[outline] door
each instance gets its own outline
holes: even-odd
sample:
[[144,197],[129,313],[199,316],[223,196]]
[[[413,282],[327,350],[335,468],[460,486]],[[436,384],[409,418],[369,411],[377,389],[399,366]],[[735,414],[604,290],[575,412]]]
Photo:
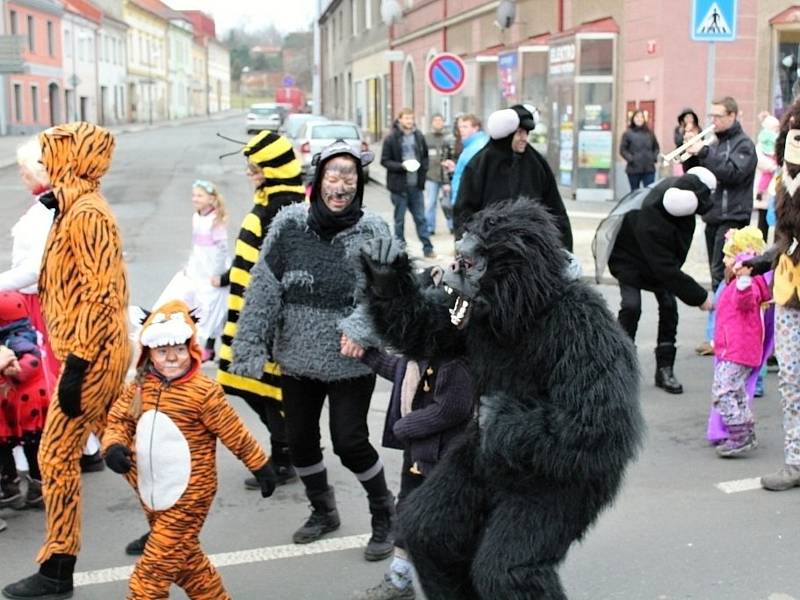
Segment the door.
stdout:
[[52,82],[48,87],[48,92],[50,116],[50,125],[55,126],[61,121],[60,116],[59,98],[60,98],[58,85]]

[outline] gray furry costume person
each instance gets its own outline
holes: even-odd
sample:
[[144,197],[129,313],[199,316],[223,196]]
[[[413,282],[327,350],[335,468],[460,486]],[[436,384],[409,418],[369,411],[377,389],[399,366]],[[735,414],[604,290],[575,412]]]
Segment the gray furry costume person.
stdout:
[[[294,543],[309,543],[340,527],[333,489],[328,483],[320,442],[319,418],[326,396],[329,400],[330,425],[333,449],[345,467],[352,471],[367,492],[374,531],[364,555],[369,560],[381,560],[393,551],[394,498],[386,486],[382,461],[369,441],[367,416],[376,377],[367,365],[341,354],[340,341],[342,334],[364,347],[377,345],[366,311],[358,306],[364,283],[359,251],[366,241],[391,238],[389,227],[381,218],[361,211],[364,179],[363,167],[372,157],[371,153],[357,154],[341,139],[325,149],[319,158],[309,206],[297,204],[284,207],[272,222],[247,289],[233,344],[232,372],[250,377],[260,373],[267,358],[279,364],[282,372],[282,392],[291,460],[305,487],[312,509],[310,518],[293,536]],[[333,210],[328,203],[349,201],[345,209]]]
[[407,255],[394,244],[372,243],[363,251],[369,310],[378,331],[388,344],[414,360],[460,352],[464,344],[479,399],[478,418],[452,446],[425,483],[409,497],[398,522],[427,597],[431,600],[562,600],[566,598],[557,570],[573,541],[581,539],[603,509],[610,505],[619,491],[626,468],[640,448],[644,428],[639,403],[639,376],[635,349],[598,293],[567,275],[567,259],[551,216],[534,202],[502,202],[483,209],[468,222],[454,263],[444,275],[444,288],[421,289],[413,275]]

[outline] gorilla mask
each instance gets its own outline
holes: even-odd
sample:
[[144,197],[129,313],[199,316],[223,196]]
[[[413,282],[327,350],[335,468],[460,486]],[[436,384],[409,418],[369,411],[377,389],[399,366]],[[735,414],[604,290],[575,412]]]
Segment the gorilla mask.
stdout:
[[456,295],[455,304],[450,309],[451,323],[459,329],[466,327],[472,308],[472,303],[478,296],[480,289],[480,281],[487,269],[487,260],[479,251],[481,244],[479,239],[471,233],[466,233],[456,246],[457,254],[455,260],[444,273],[443,282],[445,291],[451,296]]

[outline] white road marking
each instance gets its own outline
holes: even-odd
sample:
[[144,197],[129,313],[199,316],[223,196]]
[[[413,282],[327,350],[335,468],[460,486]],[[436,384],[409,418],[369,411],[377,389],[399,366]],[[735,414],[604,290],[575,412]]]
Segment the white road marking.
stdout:
[[756,477],[757,478],[752,478],[716,483],[714,486],[724,493],[729,494],[761,489],[760,478]]
[[[370,534],[364,534],[327,539],[304,545],[290,544],[279,546],[270,546],[239,551],[214,554],[209,556],[212,563],[217,567],[221,567],[312,555],[363,547],[369,539]],[[74,573],[74,587],[82,586],[95,585],[128,580],[133,570],[133,566],[124,566]]]

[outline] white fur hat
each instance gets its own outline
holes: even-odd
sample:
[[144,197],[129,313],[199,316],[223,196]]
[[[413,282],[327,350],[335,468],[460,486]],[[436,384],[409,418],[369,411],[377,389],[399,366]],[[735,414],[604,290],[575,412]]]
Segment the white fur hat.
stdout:
[[535,127],[535,118],[533,112],[527,107],[523,105],[515,105],[509,108],[495,111],[488,117],[486,130],[492,139],[502,139],[511,135],[520,128],[530,131]]
[[712,192],[714,192],[717,186],[717,177],[708,169],[701,166],[696,166],[689,169],[685,174],[691,174],[697,176],[704,185]]
[[666,190],[663,197],[663,204],[666,211],[671,215],[677,217],[681,217],[693,215],[697,209],[698,205],[698,199],[694,192],[673,187]]

